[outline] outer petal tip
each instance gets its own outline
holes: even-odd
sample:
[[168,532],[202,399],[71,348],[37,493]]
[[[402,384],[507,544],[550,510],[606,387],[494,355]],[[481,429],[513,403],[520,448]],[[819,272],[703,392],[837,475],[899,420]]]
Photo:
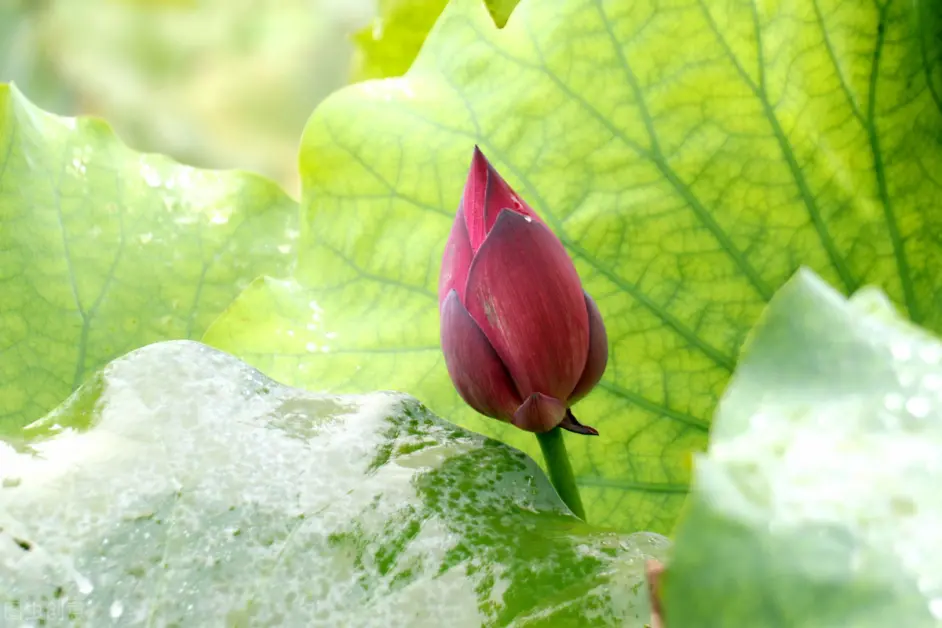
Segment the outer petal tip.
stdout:
[[567,411],[563,403],[556,399],[540,393],[532,393],[519,407],[514,414],[512,421],[514,425],[524,430],[537,433],[547,432],[559,425],[564,420]]
[[486,196],[485,200],[486,206],[486,230],[489,234],[501,211],[507,209],[541,223],[543,222],[536,212],[518,195],[490,163],[487,163],[488,173]]
[[476,252],[487,233],[486,201],[487,197],[488,180],[491,166],[476,144],[473,154],[463,192],[461,204],[464,214],[464,220],[472,251]]

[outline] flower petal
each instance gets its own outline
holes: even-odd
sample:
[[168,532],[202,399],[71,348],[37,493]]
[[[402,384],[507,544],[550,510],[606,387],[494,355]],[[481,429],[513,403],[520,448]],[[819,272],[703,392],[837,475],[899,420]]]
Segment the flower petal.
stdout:
[[557,399],[538,393],[533,393],[519,407],[514,414],[512,422],[517,428],[536,433],[546,432],[556,427],[565,418],[567,411],[565,405]]
[[608,340],[603,320],[596,304],[586,292],[585,299],[589,323],[589,349],[586,364],[580,379],[568,400],[569,406],[573,405],[588,394],[600,380],[607,366],[608,350]]
[[458,392],[467,404],[483,415],[509,421],[520,404],[521,400],[505,367],[483,333],[459,300],[457,291],[453,289],[445,297],[441,311],[441,344],[449,374]]
[[438,292],[440,309],[445,298],[452,289],[457,290],[459,301],[464,302],[464,294],[469,269],[473,255],[467,233],[463,209],[459,207],[443,253]]
[[585,435],[598,436],[599,434],[597,430],[593,427],[584,425],[576,419],[576,418],[568,408],[564,418],[560,423],[560,427],[574,433]]
[[463,197],[463,205],[467,210],[466,219],[471,248],[476,253],[495,224],[502,209],[509,209],[542,223],[540,218],[506,182],[486,158],[476,145]]
[[574,266],[559,239],[544,225],[510,210],[502,210],[493,229],[471,263],[465,297],[467,310],[480,327],[508,370],[520,394],[525,397],[537,392],[560,399],[567,399],[582,375],[586,362],[589,340],[589,324],[583,289]]
[[488,162],[477,146],[475,145],[472,159],[462,196],[461,207],[464,211],[467,230],[472,251],[476,252],[486,236],[486,202],[488,173],[490,166]]

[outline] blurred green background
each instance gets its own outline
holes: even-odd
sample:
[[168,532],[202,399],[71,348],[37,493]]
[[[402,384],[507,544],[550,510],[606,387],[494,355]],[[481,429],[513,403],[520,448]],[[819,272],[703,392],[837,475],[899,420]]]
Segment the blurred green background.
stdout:
[[377,0],[15,0],[0,0],[0,82],[14,81],[27,96],[44,109],[66,115],[89,114],[104,117],[126,143],[137,150],[164,153],[191,165],[216,168],[242,168],[262,173],[280,182],[293,196],[298,194],[296,151],[304,124],[318,102],[362,72],[356,70],[353,34],[375,26]]

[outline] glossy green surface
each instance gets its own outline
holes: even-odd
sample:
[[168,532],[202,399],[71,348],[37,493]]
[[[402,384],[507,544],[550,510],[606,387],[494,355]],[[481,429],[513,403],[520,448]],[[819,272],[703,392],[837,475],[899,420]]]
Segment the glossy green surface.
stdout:
[[189,340],[153,344],[117,360],[14,445],[0,442],[0,620],[38,621],[41,612],[47,626],[260,625],[313,626],[468,626],[642,626],[648,616],[643,577],[644,556],[663,556],[667,540],[654,534],[623,535],[585,525],[568,512],[536,465],[522,453],[440,421],[409,397],[386,393],[339,397],[314,394],[281,386],[232,357]]
[[942,503],[939,499],[942,465],[942,341],[903,320],[878,290],[867,288],[848,301],[807,270],[782,286],[757,326],[718,410],[708,453],[697,460],[693,492],[679,527],[663,594],[666,626],[832,628],[932,627],[942,625]]

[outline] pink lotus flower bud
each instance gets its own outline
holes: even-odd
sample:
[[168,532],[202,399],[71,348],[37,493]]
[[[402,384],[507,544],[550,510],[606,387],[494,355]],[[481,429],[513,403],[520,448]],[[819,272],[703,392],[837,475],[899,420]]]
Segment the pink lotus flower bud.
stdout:
[[511,423],[522,429],[540,434],[559,426],[577,433],[597,435],[597,430],[580,424],[568,408],[596,386],[606,368],[608,353],[606,330],[596,304],[584,291],[575,268],[562,243],[533,210],[509,187],[476,146],[462,200],[445,248],[439,284],[442,347],[450,377],[462,398],[479,413]]

